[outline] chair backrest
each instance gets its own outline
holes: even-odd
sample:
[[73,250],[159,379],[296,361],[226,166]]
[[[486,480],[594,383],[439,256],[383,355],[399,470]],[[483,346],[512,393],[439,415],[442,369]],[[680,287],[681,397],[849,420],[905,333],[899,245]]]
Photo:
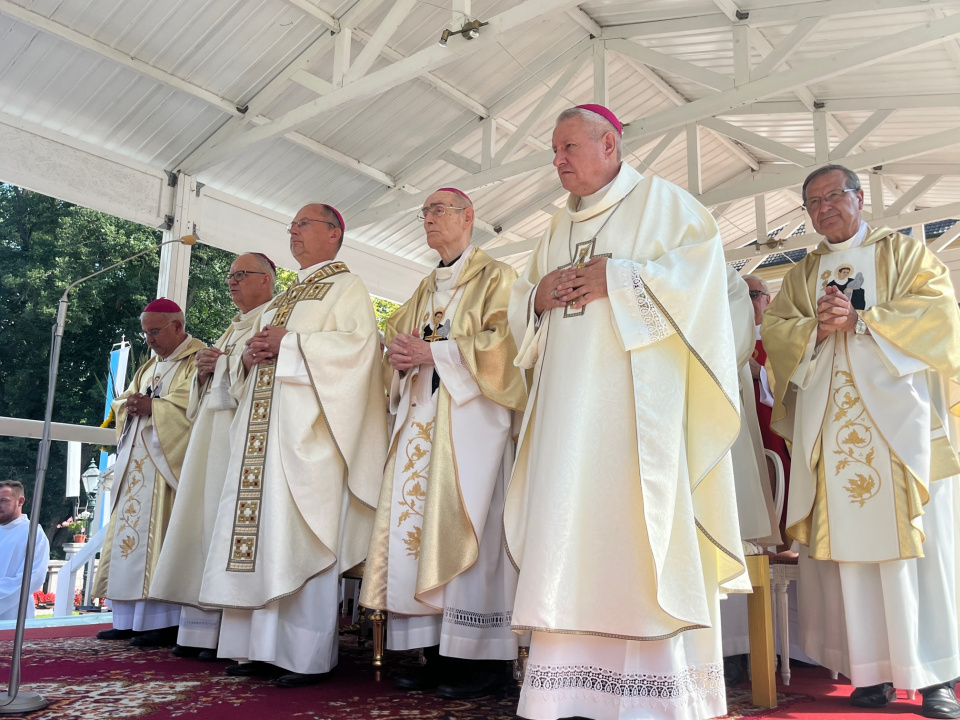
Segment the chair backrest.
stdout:
[[774,494],[775,512],[778,519],[782,516],[782,512],[784,503],[785,485],[784,470],[782,461],[778,454],[769,449],[764,450],[766,458],[770,477],[773,485],[772,489]]

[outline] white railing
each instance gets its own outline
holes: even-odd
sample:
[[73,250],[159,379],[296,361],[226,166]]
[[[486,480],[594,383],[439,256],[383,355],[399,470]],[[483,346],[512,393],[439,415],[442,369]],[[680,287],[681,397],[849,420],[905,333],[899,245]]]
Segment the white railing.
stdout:
[[[58,584],[54,606],[53,617],[59,617],[72,615],[74,608],[74,597],[78,572],[86,565],[90,563],[89,573],[93,573],[93,562],[104,543],[107,527],[103,526],[89,541],[85,543],[80,551],[66,562],[59,570]],[[85,586],[90,587],[89,581]]]

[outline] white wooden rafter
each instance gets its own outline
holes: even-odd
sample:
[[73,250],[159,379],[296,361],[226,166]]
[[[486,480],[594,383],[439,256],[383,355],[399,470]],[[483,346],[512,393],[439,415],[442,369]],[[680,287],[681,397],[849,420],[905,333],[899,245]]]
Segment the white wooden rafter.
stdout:
[[[786,37],[775,47],[768,51],[763,60],[754,67],[750,73],[750,79],[758,79],[772,74],[781,66],[785,64],[788,58],[819,26],[826,19],[823,17],[815,17],[805,19],[796,25],[791,33]],[[758,39],[766,40],[761,31],[757,30],[752,35],[756,43],[759,44]]]
[[370,69],[381,54],[387,42],[416,4],[418,0],[396,0],[363,49],[351,65],[344,78],[345,83],[353,82],[367,74]]
[[687,189],[691,194],[698,195],[702,192],[702,176],[699,127],[696,123],[692,123],[686,126],[687,183]]
[[916,201],[937,184],[942,178],[942,176],[936,175],[928,175],[923,177],[887,208],[887,213],[895,215],[905,211],[911,211],[916,205]]
[[312,3],[308,0],[283,0],[288,4],[295,7],[316,20],[334,32],[340,32],[340,24],[337,19]]
[[665,71],[680,76],[709,88],[723,91],[732,89],[734,85],[732,78],[701,67],[689,62],[643,46],[628,40],[616,39],[607,41],[605,45],[609,49],[622,55],[630,57],[645,65]]

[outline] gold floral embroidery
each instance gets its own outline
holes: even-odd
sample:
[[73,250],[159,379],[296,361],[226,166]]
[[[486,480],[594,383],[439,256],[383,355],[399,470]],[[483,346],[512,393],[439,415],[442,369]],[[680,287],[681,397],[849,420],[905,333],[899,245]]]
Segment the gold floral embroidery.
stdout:
[[[835,474],[845,484],[844,489],[851,498],[850,503],[858,503],[860,507],[878,494],[881,486],[881,475],[874,466],[875,453],[873,428],[870,424],[864,407],[856,391],[851,372],[836,369],[834,376],[840,382],[834,387],[831,399],[834,409],[834,423],[846,419],[836,431],[837,450],[832,453],[840,456],[835,467]],[[853,476],[843,475],[849,469]]]
[[118,516],[117,533],[122,558],[126,559],[140,546],[141,536],[139,532],[140,514],[142,507],[142,500],[139,496],[144,487],[144,479],[143,474],[145,458],[132,458],[132,469],[128,476],[128,482]]
[[427,474],[434,427],[434,421],[423,423],[414,420],[411,425],[417,432],[406,444],[405,453],[407,460],[402,471],[406,476],[403,483],[399,504],[403,509],[398,518],[398,528],[411,519],[412,528],[407,531],[403,541],[409,556],[419,559],[421,539],[421,526],[417,524],[416,517],[422,518],[426,491]]

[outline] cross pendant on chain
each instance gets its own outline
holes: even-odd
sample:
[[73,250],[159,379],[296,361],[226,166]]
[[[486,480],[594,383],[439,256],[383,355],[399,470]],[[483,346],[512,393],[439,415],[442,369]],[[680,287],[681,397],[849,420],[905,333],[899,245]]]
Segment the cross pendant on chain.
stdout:
[[[573,255],[573,262],[557,267],[561,270],[573,267],[582,268],[591,260],[596,257],[603,257],[610,258],[613,256],[609,253],[595,254],[596,237],[589,240],[577,243]],[[572,307],[576,301],[571,300],[567,302],[564,311],[563,318],[582,316],[585,311],[585,306],[575,310]]]

